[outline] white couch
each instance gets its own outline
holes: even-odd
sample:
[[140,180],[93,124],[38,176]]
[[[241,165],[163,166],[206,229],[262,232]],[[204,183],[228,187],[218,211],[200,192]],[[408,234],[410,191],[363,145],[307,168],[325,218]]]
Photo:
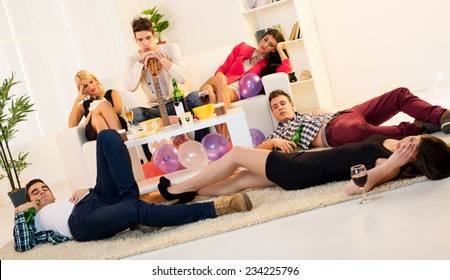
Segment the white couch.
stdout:
[[[72,189],[95,186],[96,176],[96,141],[87,141],[84,132],[84,125],[80,125],[76,127],[65,129],[56,134],[56,139],[63,163],[63,166]],[[232,107],[242,106],[245,111],[248,127],[259,129],[266,137],[275,128],[276,122],[273,118],[265,95],[261,95],[233,103]],[[132,93],[124,91],[120,76],[102,81],[106,88],[114,88],[120,91],[123,102],[135,106],[145,104],[146,99],[142,92]],[[289,81],[286,73],[278,73],[266,76],[262,79],[266,94],[275,89],[281,89],[290,93]],[[142,156],[142,152],[137,149],[129,149],[133,162],[138,162]],[[144,179],[142,170],[139,169],[140,165],[135,164],[133,172],[137,181]]]

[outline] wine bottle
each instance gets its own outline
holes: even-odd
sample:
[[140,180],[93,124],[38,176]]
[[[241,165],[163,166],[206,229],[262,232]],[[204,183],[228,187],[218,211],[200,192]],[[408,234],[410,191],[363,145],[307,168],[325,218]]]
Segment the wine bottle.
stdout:
[[292,135],[291,140],[292,141],[298,146],[300,142],[301,138],[302,128],[303,130],[303,124],[300,124],[296,132]]
[[176,115],[180,118],[181,115],[188,111],[187,109],[185,100],[183,92],[177,85],[177,84],[176,80],[172,78],[172,84],[174,89],[173,92],[173,104],[175,109]]
[[205,104],[209,104],[210,103],[209,92],[207,90],[203,90],[198,92],[200,100]]
[[[33,206],[25,211],[25,219],[28,226],[29,226],[34,219],[36,215],[37,212],[35,208]],[[37,201],[36,199],[36,203],[38,206],[40,202],[39,198]]]

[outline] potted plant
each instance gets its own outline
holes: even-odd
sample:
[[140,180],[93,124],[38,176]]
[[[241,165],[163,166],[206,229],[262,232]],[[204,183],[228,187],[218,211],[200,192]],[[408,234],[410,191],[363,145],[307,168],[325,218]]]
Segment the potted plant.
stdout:
[[166,20],[162,20],[162,19],[164,15],[161,15],[158,11],[156,6],[151,9],[148,9],[141,12],[141,14],[147,15],[150,21],[151,22],[157,37],[157,39],[160,44],[165,43],[165,42],[161,40],[161,32],[168,28],[169,24],[170,23]]
[[27,114],[33,111],[34,104],[30,102],[30,96],[21,96],[16,98],[15,95],[10,95],[10,89],[20,81],[14,81],[14,73],[11,73],[11,77],[4,79],[0,88],[0,166],[6,174],[0,174],[0,180],[6,177],[8,178],[11,190],[8,194],[15,207],[25,202],[25,189],[21,187],[19,176],[24,169],[30,165],[26,160],[28,153],[20,152],[15,158],[12,154],[10,148],[10,142],[15,137],[17,124],[27,119]]

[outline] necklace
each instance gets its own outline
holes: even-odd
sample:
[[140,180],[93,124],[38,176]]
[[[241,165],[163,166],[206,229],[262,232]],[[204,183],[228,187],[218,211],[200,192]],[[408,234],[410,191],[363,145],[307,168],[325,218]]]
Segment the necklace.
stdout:
[[252,57],[249,60],[250,64],[254,65],[255,64],[264,58],[264,56],[257,54],[256,51],[253,51]]

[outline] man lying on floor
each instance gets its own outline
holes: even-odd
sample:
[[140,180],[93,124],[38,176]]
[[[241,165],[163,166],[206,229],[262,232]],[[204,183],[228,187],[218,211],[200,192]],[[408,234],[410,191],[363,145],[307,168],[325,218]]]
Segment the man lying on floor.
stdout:
[[[249,211],[253,208],[249,197],[244,193],[239,193],[233,196],[224,197],[214,201],[185,205],[181,204],[173,205],[156,205],[140,200],[138,187],[133,175],[131,161],[128,151],[117,131],[113,130],[104,130],[98,134],[97,143],[97,177],[96,186],[91,189],[81,189],[74,192],[70,199],[66,200],[56,201],[49,187],[40,179],[35,179],[26,184],[26,192],[27,202],[15,208],[14,229],[14,249],[21,252],[29,250],[41,243],[51,242],[55,244],[71,240],[84,241],[99,240],[108,238],[127,229],[141,225],[153,227],[176,226],[235,212]],[[37,213],[34,219],[26,220],[25,213],[30,208],[36,209]]]

